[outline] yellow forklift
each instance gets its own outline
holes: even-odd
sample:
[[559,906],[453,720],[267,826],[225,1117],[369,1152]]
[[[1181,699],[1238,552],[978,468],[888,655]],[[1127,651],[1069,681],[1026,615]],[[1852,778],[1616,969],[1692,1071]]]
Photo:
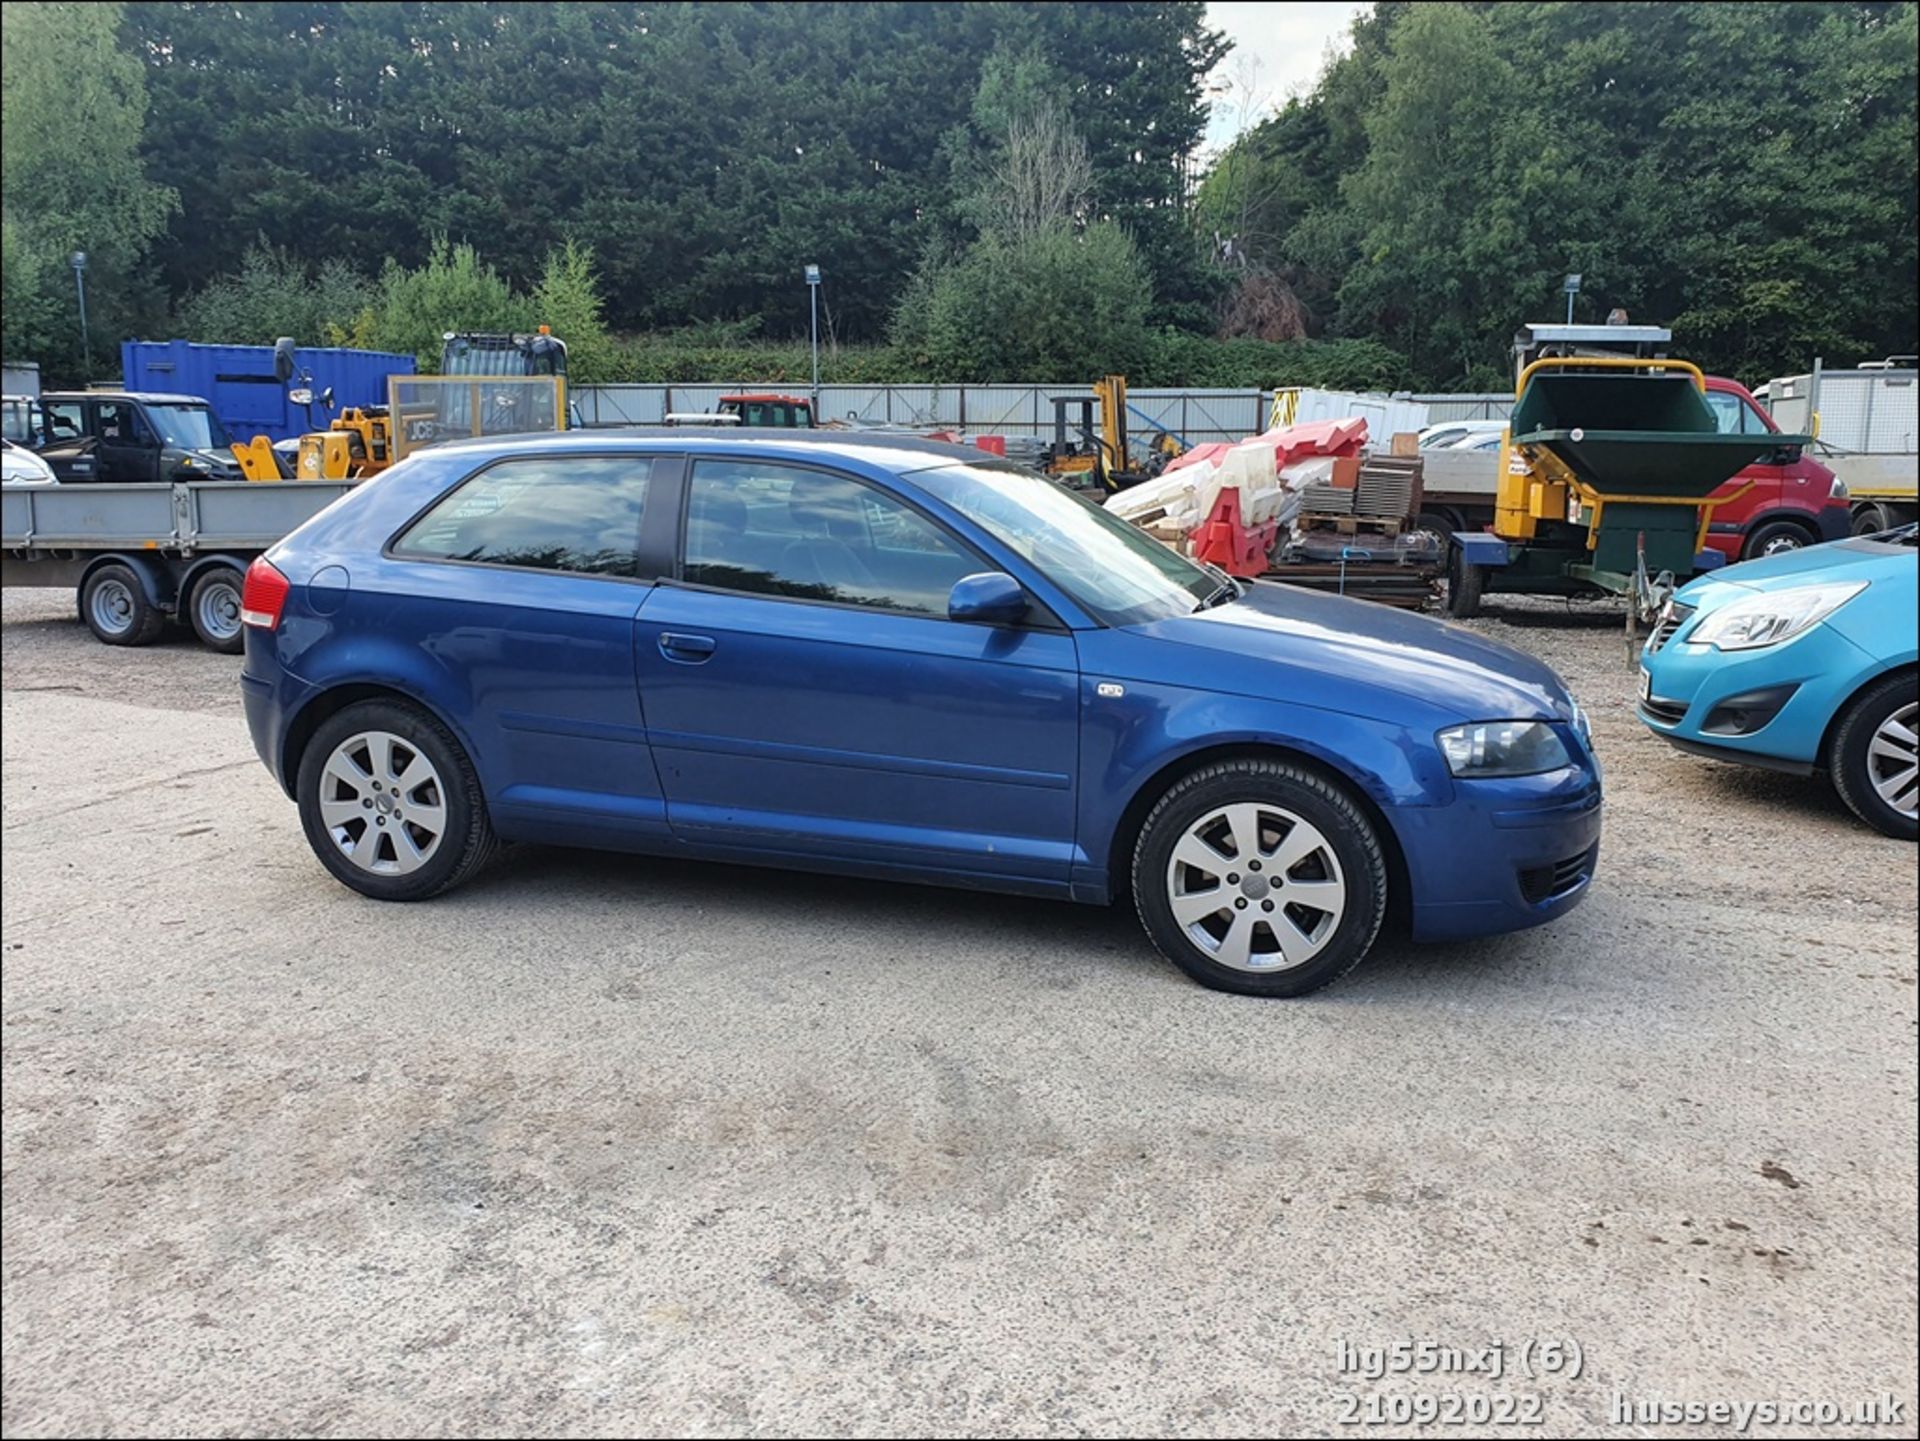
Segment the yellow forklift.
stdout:
[[1183,452],[1181,443],[1167,432],[1157,432],[1150,443],[1144,467],[1135,468],[1129,450],[1127,384],[1124,376],[1110,375],[1093,384],[1091,396],[1053,396],[1054,434],[1046,465],[1047,472],[1073,488],[1112,494],[1160,474],[1169,461]]

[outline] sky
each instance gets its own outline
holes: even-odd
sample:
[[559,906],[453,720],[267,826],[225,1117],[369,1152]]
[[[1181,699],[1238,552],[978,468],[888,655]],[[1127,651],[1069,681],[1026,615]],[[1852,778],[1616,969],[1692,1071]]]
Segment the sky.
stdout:
[[[1225,31],[1235,46],[1211,77],[1212,84],[1231,88],[1213,97],[1213,110],[1205,143],[1209,152],[1223,147],[1237,133],[1250,125],[1245,117],[1251,111],[1253,122],[1294,96],[1311,90],[1323,65],[1329,44],[1345,50],[1351,18],[1371,6],[1357,3],[1264,3],[1208,3],[1207,20],[1211,27]],[[1243,95],[1253,103],[1242,104]]]

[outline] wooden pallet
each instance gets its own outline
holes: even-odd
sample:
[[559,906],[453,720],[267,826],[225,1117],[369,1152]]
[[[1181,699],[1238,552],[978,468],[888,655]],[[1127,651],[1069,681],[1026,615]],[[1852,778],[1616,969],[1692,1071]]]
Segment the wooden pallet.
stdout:
[[1370,534],[1393,536],[1403,532],[1407,523],[1404,517],[1382,517],[1346,514],[1330,514],[1301,512],[1296,521],[1296,529],[1330,531],[1347,535]]

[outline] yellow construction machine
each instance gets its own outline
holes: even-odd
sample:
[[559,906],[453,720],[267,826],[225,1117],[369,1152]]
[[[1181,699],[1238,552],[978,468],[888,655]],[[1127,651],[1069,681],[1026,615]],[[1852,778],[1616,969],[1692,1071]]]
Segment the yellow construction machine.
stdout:
[[1135,467],[1129,450],[1127,382],[1124,376],[1110,375],[1092,384],[1090,396],[1053,396],[1054,434],[1046,465],[1047,472],[1075,488],[1113,493],[1158,475],[1185,447],[1166,431],[1156,432],[1148,447],[1144,466]]
[[[350,407],[331,419],[326,429],[303,433],[290,460],[264,434],[231,446],[247,480],[361,480],[385,470],[411,448],[456,434],[500,433],[511,429],[566,429],[566,346],[544,326],[532,335],[450,332],[443,337],[441,368],[438,376],[390,376],[388,406]],[[294,404],[331,410],[332,390],[315,397],[308,383],[288,392]],[[296,366],[292,341],[276,342],[276,367],[283,382],[295,378]],[[512,388],[530,378],[537,394],[527,398]],[[406,418],[406,435],[396,438],[394,415]],[[448,383],[470,377],[472,386]]]

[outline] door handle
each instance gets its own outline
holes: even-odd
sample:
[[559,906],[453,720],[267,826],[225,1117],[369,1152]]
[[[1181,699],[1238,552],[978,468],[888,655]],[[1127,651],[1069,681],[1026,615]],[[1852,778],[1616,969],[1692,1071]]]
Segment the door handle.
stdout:
[[707,660],[715,651],[715,642],[711,637],[681,633],[663,632],[658,637],[659,650],[667,659],[684,663],[697,663]]

